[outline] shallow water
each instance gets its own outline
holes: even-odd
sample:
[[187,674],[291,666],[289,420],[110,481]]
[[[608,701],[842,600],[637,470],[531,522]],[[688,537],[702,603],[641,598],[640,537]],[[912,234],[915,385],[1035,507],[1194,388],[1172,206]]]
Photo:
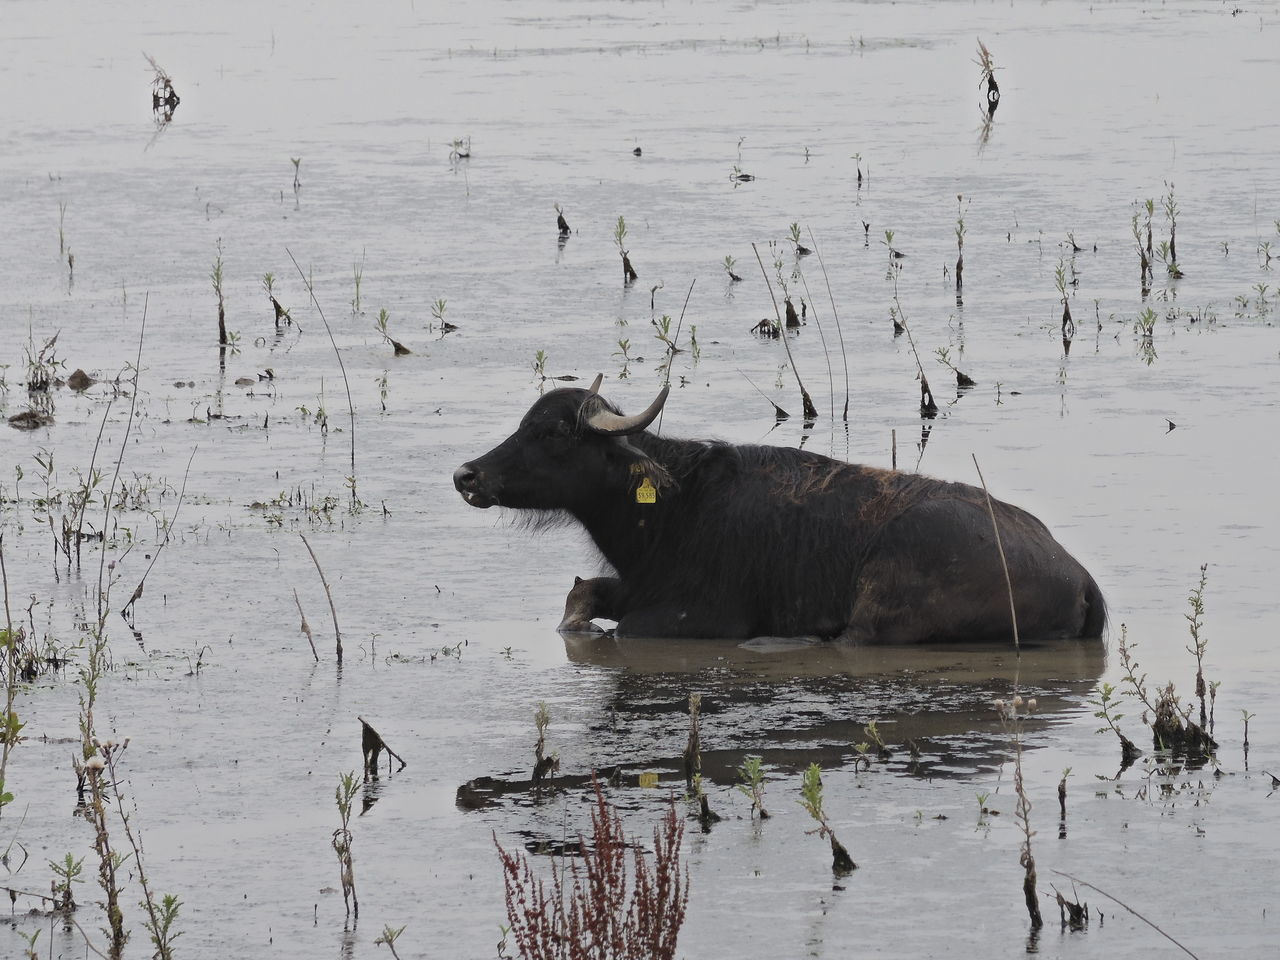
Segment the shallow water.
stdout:
[[[4,7],[0,245],[5,417],[27,409],[24,348],[58,334],[57,358],[109,381],[142,354],[136,414],[121,465],[131,500],[108,521],[96,499],[87,528],[108,530],[112,609],[127,599],[177,516],[134,612],[139,641],[117,615],[107,620],[114,668],[100,691],[99,732],[131,736],[123,785],[154,885],[183,899],[177,955],[381,956],[374,937],[403,923],[400,956],[493,956],[505,914],[494,836],[507,847],[585,830],[589,770],[623,768],[613,796],[631,833],[647,836],[671,790],[682,792],[687,694],[704,694],[702,740],[710,800],[723,822],[685,835],[692,887],[682,957],[892,955],[1011,955],[1028,949],[1008,739],[989,703],[1018,689],[1039,699],[1024,760],[1042,893],[1066,871],[1116,895],[1201,956],[1257,956],[1270,947],[1279,850],[1266,824],[1277,741],[1266,709],[1275,689],[1276,462],[1269,438],[1277,402],[1276,282],[1261,244],[1280,244],[1275,132],[1259,99],[1274,85],[1276,5],[1164,4],[405,4],[371,17],[336,5],[169,5],[163,18],[119,4],[55,18],[41,3]],[[650,316],[678,318],[691,285],[680,345],[696,324],[700,355],[677,354],[662,429],[671,435],[796,445],[879,466],[897,465],[972,483],[975,454],[994,493],[1036,512],[1104,585],[1114,620],[1106,645],[1030,651],[876,650],[787,643],[627,643],[554,634],[572,577],[596,572],[593,550],[571,529],[524,533],[495,511],[470,510],[452,489],[452,469],[506,437],[542,387],[530,365],[545,350],[547,375],[606,376],[605,393],[629,411],[645,406],[663,382]],[[99,544],[85,543],[82,572],[54,560],[37,454],[53,453],[50,491],[72,491],[94,463],[109,481],[129,423],[129,384],[53,391],[53,426],[0,434],[0,527],[14,616],[61,648],[78,644],[97,601]],[[31,854],[7,882],[43,893],[51,857],[86,856],[79,922],[100,941],[90,828],[74,814],[79,685],[74,665],[24,689],[0,835]],[[1119,750],[1085,704],[1096,682],[1120,683],[1115,641],[1124,622],[1149,681],[1193,689],[1185,601],[1207,561],[1207,675],[1216,681],[1220,776],[1145,760],[1117,777]],[[796,415],[801,403],[781,344],[747,332],[773,309],[751,246],[777,241],[790,276],[790,223],[816,236],[828,277],[811,256],[801,262],[816,317],[789,344],[822,417],[780,422],[749,382]],[[332,848],[337,773],[360,768],[358,715],[372,722],[409,766],[367,788],[352,832],[362,920],[346,925]],[[1061,933],[1050,901],[1037,951],[1050,956],[1120,956],[1172,946],[1131,914],[1081,887],[1103,922]],[[1175,188],[1181,280],[1157,279],[1144,303],[1130,224],[1136,200],[1164,196]],[[834,887],[826,851],[797,802],[800,769],[822,763],[828,813],[860,870]],[[563,790],[531,791],[534,707],[548,703]],[[310,275],[352,386],[357,488],[368,509],[348,510],[352,434],[341,372],[289,252]],[[3,954],[36,928],[68,957],[85,947],[19,896]],[[732,771],[746,752],[766,757],[768,822],[753,822]],[[1004,98],[983,145],[974,37],[992,49]],[[911,346],[891,331],[895,289],[942,410],[923,423]],[[171,72],[182,101],[167,127],[154,123],[144,50]],[[211,272],[220,242],[233,351],[220,372]],[[348,655],[337,670],[326,598],[298,532],[307,535],[329,579]],[[1055,270],[1078,275],[1071,302],[1078,332],[1064,357]],[[862,770],[853,746],[873,719],[894,753]],[[958,194],[966,204],[964,306],[952,288]],[[850,422],[842,423],[843,369],[824,280],[829,278],[851,370]],[[639,281],[624,290],[611,232],[621,214]],[[260,279],[268,270],[297,324],[277,333]],[[123,900],[134,956],[149,951],[133,885]],[[1146,305],[1158,314],[1148,364],[1132,327]],[[395,359],[374,326],[380,308],[412,355]],[[322,651],[316,665],[298,627],[295,587]],[[957,397],[937,348],[979,384]],[[1148,748],[1139,708],[1124,705],[1126,733]],[[1056,784],[1070,766],[1068,819],[1059,827]],[[430,308],[441,297],[456,331],[442,337]],[[557,244],[554,203],[576,231]],[[888,271],[885,229],[906,258]],[[636,787],[638,772],[659,772],[660,790]],[[470,137],[470,158],[450,158],[453,139]],[[1254,712],[1246,766],[1241,711]],[[1157,198],[1155,241],[1168,235]]]

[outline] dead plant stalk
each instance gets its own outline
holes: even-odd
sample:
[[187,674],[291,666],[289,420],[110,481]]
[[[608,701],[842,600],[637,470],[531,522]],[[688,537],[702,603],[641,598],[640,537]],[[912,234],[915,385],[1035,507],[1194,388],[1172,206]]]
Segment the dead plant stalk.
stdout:
[[338,664],[342,665],[343,651],[341,635],[336,614],[336,610],[329,585],[314,551],[304,535],[298,534],[306,547],[317,570],[327,597],[335,630],[336,656]]

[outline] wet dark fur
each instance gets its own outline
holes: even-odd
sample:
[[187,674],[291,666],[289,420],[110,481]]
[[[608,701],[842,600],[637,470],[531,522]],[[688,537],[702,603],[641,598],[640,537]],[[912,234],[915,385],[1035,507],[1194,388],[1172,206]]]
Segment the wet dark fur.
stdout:
[[[543,524],[557,507],[582,523],[618,577],[609,605],[620,614],[619,634],[684,636],[843,635],[862,641],[974,640],[1012,642],[1008,596],[983,491],[972,486],[844,463],[796,449],[659,438],[649,433],[611,439],[583,431],[580,408],[605,403],[582,390],[558,390],[538,400],[511,440],[463,469],[476,467],[504,505],[520,507],[519,474],[548,470],[549,499],[562,494],[563,503],[529,502]],[[1105,623],[1105,605],[1096,583],[1034,516],[995,499],[994,506],[1013,584],[1022,637],[1098,637]],[[660,479],[656,504],[636,503],[635,488],[643,475]],[[539,463],[541,436],[556,436],[561,463]],[[564,438],[556,420],[572,426],[572,438]],[[502,461],[519,451],[520,470]]]

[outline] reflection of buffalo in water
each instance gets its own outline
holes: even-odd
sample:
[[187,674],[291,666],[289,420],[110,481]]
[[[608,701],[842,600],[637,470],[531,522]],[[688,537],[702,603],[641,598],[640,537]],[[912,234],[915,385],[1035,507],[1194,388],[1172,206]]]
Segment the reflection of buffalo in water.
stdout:
[[701,773],[708,782],[726,786],[739,782],[738,770],[747,754],[761,756],[772,775],[795,775],[815,761],[825,770],[851,766],[861,755],[854,745],[869,740],[864,727],[873,720],[891,753],[884,770],[926,778],[971,777],[991,772],[1009,758],[1009,735],[991,701],[1018,693],[1040,701],[1022,728],[1031,737],[1076,713],[1105,670],[1105,646],[1100,642],[1024,645],[1021,655],[961,644],[893,646],[836,644],[799,640],[615,639],[577,634],[564,637],[568,661],[596,676],[603,697],[595,701],[582,744],[565,744],[566,755],[577,759],[552,780],[536,785],[528,770],[476,778],[458,788],[457,803],[464,807],[481,807],[502,802],[535,803],[539,791],[588,788],[590,766],[623,785],[635,785],[641,772],[659,773],[663,785],[683,790],[689,692],[702,695]]
[[[538,399],[506,442],[454,472],[455,486],[470,505],[483,508],[496,505],[578,520],[618,575],[588,583],[601,605],[580,611],[573,626],[600,615],[619,620],[619,635],[685,637],[819,636],[883,642],[954,641],[1003,642],[1011,638],[1008,592],[985,495],[973,486],[845,463],[802,450],[661,438],[645,431],[661,410],[668,388],[639,416],[623,417],[597,393],[599,381],[590,389],[557,389]],[[1105,622],[1105,605],[1096,582],[1035,517],[1016,507],[993,499],[1022,637],[1099,637]]]

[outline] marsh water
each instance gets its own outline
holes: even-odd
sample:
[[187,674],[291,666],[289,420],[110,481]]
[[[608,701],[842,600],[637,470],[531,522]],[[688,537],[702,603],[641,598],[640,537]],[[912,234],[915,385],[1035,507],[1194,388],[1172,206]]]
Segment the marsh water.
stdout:
[[[128,738],[120,784],[152,886],[182,899],[176,956],[377,957],[383,926],[400,927],[399,956],[496,957],[506,918],[497,850],[526,846],[546,874],[560,861],[536,853],[589,828],[591,770],[619,771],[609,796],[644,843],[673,795],[682,816],[688,694],[701,693],[704,784],[720,823],[684,834],[691,893],[679,953],[683,957],[1016,956],[1111,957],[1178,949],[1148,924],[1089,887],[1090,927],[1063,931],[1047,898],[1044,931],[1028,936],[1010,738],[991,701],[1034,695],[1023,760],[1041,894],[1074,893],[1067,873],[1110,893],[1200,957],[1260,957],[1274,944],[1279,844],[1269,770],[1277,772],[1277,406],[1280,183],[1274,177],[1277,4],[1165,3],[401,3],[373,9],[333,3],[100,5],[62,11],[24,0],[0,8],[1,413],[52,416],[30,432],[0,424],[0,520],[12,619],[60,659],[21,689],[0,834],[9,888],[46,894],[52,859],[86,858],[76,921],[103,946],[92,829],[77,812],[75,772],[85,647],[106,584],[110,662],[95,712],[100,737]],[[541,390],[597,374],[623,410],[640,410],[671,377],[663,433],[783,445],[975,483],[975,456],[993,493],[1037,513],[1103,585],[1113,617],[1107,641],[1023,650],[863,648],[793,639],[678,643],[555,634],[567,589],[600,562],[573,528],[527,531],[499,511],[468,508],[452,488],[452,470],[505,438]],[[1216,761],[1193,767],[1153,750],[1141,705],[1125,700],[1120,725],[1145,754],[1128,770],[1089,702],[1100,682],[1124,687],[1117,649],[1122,623],[1151,689],[1169,682],[1195,703],[1188,600],[1205,563],[1205,675],[1215,686]],[[408,764],[364,786],[351,828],[360,920],[346,917],[332,839],[338,774],[361,768],[361,716]],[[37,929],[39,956],[86,956],[84,938],[20,894],[0,938],[8,957]],[[798,798],[802,769],[822,765],[825,810],[860,869],[840,879]],[[1167,242],[1173,197],[1179,279],[1159,260],[1144,296],[1133,216]],[[750,331],[775,312],[764,276],[805,302],[805,325],[782,342]],[[533,791],[534,710],[545,701],[560,769],[551,786]],[[81,487],[92,488],[79,558],[58,556],[55,535]],[[748,753],[763,757],[770,820],[754,820],[735,771]],[[42,359],[100,382],[28,395],[29,361]],[[132,864],[126,863],[127,956],[150,955]],[[171,76],[180,104],[155,111],[146,52]],[[1003,98],[987,118],[977,38],[992,52]],[[338,667],[328,601],[301,534],[327,576],[346,654]],[[620,215],[638,280],[625,287],[614,233]],[[220,351],[213,274],[219,259],[230,347]],[[858,762],[872,720],[892,755]],[[940,409],[921,418],[917,355]],[[963,218],[964,302],[954,292],[958,218]],[[262,279],[267,273],[292,322],[277,325]],[[317,663],[300,628],[295,589],[320,649]],[[1059,268],[1076,328],[1064,345]],[[805,424],[793,366],[820,413]],[[1069,767],[1067,816],[1060,820],[1056,788]],[[961,393],[945,360],[977,382]],[[145,578],[128,623],[117,612]]]

